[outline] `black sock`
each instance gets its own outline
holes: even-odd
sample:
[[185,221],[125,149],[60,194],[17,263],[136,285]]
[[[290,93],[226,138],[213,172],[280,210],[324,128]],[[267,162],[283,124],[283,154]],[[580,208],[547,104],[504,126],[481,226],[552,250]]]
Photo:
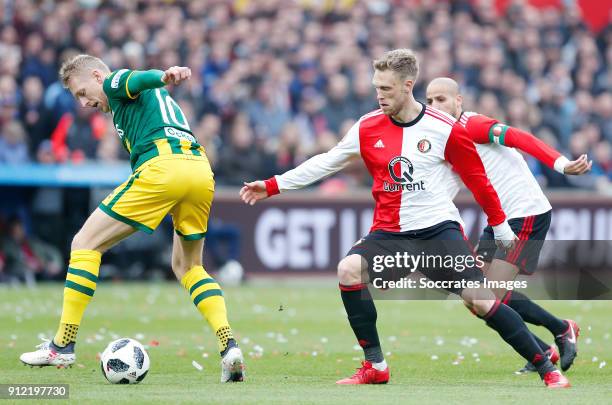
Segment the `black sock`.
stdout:
[[[536,335],[532,332],[530,331],[531,334],[542,350],[544,352],[548,351],[551,347],[550,345],[543,341]],[[491,329],[496,330],[494,326],[488,321],[490,320],[486,320],[486,323]]]
[[378,363],[384,360],[376,327],[377,313],[373,300],[365,284],[360,284],[352,286],[347,286],[340,284],[341,296],[349,321],[360,346],[364,349],[365,360],[374,363]]
[[483,317],[492,328],[496,330],[505,341],[509,344],[523,357],[537,368],[539,373],[542,378],[546,372],[553,371],[554,368],[519,315],[511,308],[501,303],[497,300],[495,304],[487,314]]
[[523,294],[515,291],[512,291],[507,294],[510,294],[510,299],[506,295],[504,302],[518,313],[522,317],[524,321],[532,324],[545,327],[555,336],[561,335],[567,330],[568,326],[564,321],[556,317],[532,301]]
[[533,337],[536,341],[542,350],[542,351],[546,352],[547,351],[552,347],[549,345],[532,332],[530,331]]

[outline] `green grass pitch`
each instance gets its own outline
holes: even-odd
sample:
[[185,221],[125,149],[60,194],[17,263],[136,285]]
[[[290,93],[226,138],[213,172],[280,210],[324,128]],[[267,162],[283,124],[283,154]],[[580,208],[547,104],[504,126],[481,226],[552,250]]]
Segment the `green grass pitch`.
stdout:
[[[566,390],[547,390],[535,374],[517,376],[512,373],[525,363],[492,331],[455,301],[377,302],[382,345],[392,372],[390,385],[382,386],[334,386],[335,380],[352,374],[362,357],[346,320],[335,280],[263,282],[225,290],[231,321],[247,360],[247,378],[245,383],[226,385],[219,384],[219,362],[215,339],[179,284],[120,284],[102,281],[85,315],[77,346],[77,365],[69,370],[24,367],[17,358],[21,352],[31,350],[39,342],[38,335],[53,336],[59,316],[62,289],[59,284],[27,289],[0,288],[0,383],[70,383],[70,401],[78,403],[152,403],[167,404],[190,403],[305,403],[446,403],[608,403],[612,397],[612,302],[540,302],[559,316],[576,319],[582,327],[578,357],[572,369],[566,372],[574,387]],[[102,376],[96,356],[112,338],[131,336],[150,346],[151,370],[142,384],[126,386],[110,385]],[[552,335],[540,328],[532,328],[548,342]],[[200,371],[192,364],[194,360],[204,368]]]

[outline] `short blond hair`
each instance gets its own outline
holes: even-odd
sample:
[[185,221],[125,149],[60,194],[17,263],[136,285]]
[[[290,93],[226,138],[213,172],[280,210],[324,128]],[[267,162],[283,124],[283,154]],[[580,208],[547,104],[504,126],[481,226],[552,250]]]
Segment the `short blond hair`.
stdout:
[[386,52],[382,58],[373,61],[373,68],[380,71],[391,70],[400,76],[402,80],[409,79],[416,81],[418,74],[418,70],[419,70],[417,57],[411,49],[402,48],[404,49],[397,49]]
[[63,86],[67,89],[70,78],[81,71],[86,68],[103,70],[103,72],[110,73],[109,67],[99,58],[85,54],[79,54],[64,61],[60,68],[59,75]]

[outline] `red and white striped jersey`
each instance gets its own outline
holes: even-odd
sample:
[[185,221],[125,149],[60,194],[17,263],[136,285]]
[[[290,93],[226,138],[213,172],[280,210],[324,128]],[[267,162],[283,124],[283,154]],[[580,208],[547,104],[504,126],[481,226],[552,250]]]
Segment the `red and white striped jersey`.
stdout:
[[[508,219],[520,218],[544,213],[552,209],[550,204],[521,154],[502,139],[501,143],[498,136],[492,137],[489,133],[492,125],[498,122],[475,112],[463,112],[458,122],[467,129],[471,138],[476,144],[476,148],[485,168],[487,174],[501,201],[502,206]],[[540,147],[548,153],[529,151],[540,160],[553,162],[550,167],[554,166],[554,161],[561,154],[548,147]],[[525,139],[531,134],[525,134],[523,139],[533,147],[537,142],[533,139]],[[459,186],[458,181],[455,181],[456,188],[452,192],[452,198],[458,193]]]
[[301,188],[312,183],[345,167],[351,158],[360,155],[373,178],[372,194],[376,203],[372,230],[383,230],[393,232],[401,232],[426,228],[448,220],[453,220],[462,223],[458,210],[449,196],[448,188],[453,182],[453,169],[459,174],[488,216],[490,225],[497,225],[506,220],[496,193],[486,175],[473,143],[466,131],[452,116],[432,108],[423,106],[421,113],[410,123],[399,123],[377,110],[363,116],[353,126],[339,144],[327,152],[315,156],[294,169],[267,180],[266,185],[269,196],[282,191]]

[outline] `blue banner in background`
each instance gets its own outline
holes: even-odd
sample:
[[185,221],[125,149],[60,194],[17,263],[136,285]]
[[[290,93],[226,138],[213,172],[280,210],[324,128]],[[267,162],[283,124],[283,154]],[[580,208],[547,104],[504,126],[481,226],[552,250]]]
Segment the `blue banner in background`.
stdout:
[[0,186],[46,186],[69,187],[113,187],[117,186],[126,180],[132,173],[129,163],[125,162],[118,163],[85,163],[77,165],[46,165],[38,164],[16,165],[0,165]]

